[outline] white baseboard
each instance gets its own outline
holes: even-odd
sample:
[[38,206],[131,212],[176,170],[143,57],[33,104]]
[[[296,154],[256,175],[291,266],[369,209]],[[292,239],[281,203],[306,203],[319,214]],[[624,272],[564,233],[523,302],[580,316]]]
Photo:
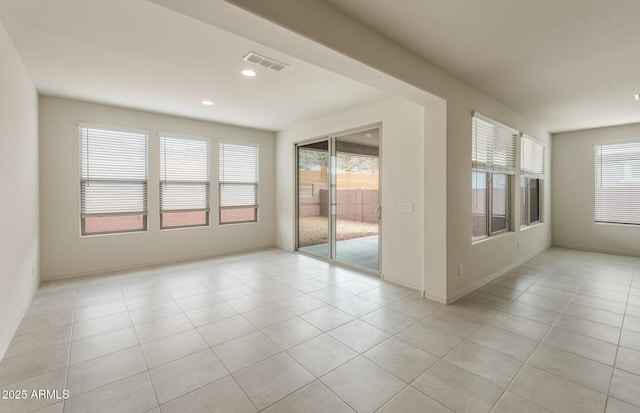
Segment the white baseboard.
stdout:
[[605,249],[601,248],[596,248],[580,246],[564,244],[553,244],[552,247],[556,248],[560,248],[577,250],[593,252],[596,252],[612,254],[638,257],[640,256],[640,252],[625,251]]
[[447,297],[446,304],[451,304],[468,294],[496,279],[513,269],[529,260],[546,250],[552,247],[548,245],[507,266],[476,282],[471,285],[460,292],[452,296]]
[[228,250],[225,251],[186,257],[173,259],[161,260],[144,263],[106,268],[89,271],[59,275],[43,277],[41,281],[50,281],[68,279],[72,278],[94,276],[98,275],[117,274],[123,272],[151,268],[159,266],[209,259],[224,256],[275,248],[274,245],[266,245],[264,246],[257,246],[252,248]]

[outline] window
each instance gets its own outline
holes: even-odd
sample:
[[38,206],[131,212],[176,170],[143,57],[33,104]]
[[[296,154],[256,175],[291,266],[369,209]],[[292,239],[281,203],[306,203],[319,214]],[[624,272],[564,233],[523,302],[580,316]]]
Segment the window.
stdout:
[[258,163],[259,149],[257,145],[226,142],[220,141],[219,146],[219,191],[220,213],[220,224],[224,224],[257,221],[258,201]]
[[595,222],[640,225],[640,142],[600,145],[595,145]]
[[210,152],[210,141],[204,138],[189,138],[181,136],[160,136],[160,213],[162,229],[182,227],[205,226],[209,224],[209,214],[210,170],[209,166]]
[[137,231],[146,231],[147,220],[147,133],[143,131],[135,131],[111,128],[96,127],[80,124],[81,180],[80,186],[81,198],[81,235]]
[[496,233],[510,230],[510,213],[511,183],[516,172],[516,138],[519,132],[474,112],[472,119],[472,240],[475,241]]
[[527,226],[537,222],[541,222],[541,193],[542,183],[544,176],[545,149],[542,144],[527,136],[523,135],[521,139],[521,164],[522,174],[520,178],[520,222],[521,226]]

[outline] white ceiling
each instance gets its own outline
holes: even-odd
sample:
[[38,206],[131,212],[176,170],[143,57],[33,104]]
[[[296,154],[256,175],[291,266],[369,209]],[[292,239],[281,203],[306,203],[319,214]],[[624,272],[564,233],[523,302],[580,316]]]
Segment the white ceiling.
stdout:
[[640,122],[640,102],[634,101],[634,93],[640,93],[640,0],[348,0],[324,0],[342,11],[417,55],[492,96],[517,112],[553,132],[629,123]]
[[[276,131],[302,120],[338,110],[384,96],[380,91],[199,21],[144,0],[0,0],[0,19],[21,57],[39,92],[43,94],[67,97],[193,118],[227,123]],[[289,64],[289,68],[280,73],[244,62],[242,58],[249,50]],[[259,74],[253,78],[242,77],[240,70],[251,67]],[[205,98],[215,102],[214,106],[206,107],[199,102]]]
[[[0,18],[41,93],[272,130],[280,130],[297,122],[384,96],[382,92],[190,17],[144,0],[0,0]],[[410,51],[490,95],[522,115],[553,132],[640,122],[640,103],[632,98],[640,89],[640,0],[323,0]],[[260,67],[256,78],[247,79],[238,72],[249,65],[240,59],[250,50],[292,65],[280,74]],[[226,5],[221,0],[201,0],[214,14]],[[216,103],[213,107],[203,107],[199,102],[207,97]]]

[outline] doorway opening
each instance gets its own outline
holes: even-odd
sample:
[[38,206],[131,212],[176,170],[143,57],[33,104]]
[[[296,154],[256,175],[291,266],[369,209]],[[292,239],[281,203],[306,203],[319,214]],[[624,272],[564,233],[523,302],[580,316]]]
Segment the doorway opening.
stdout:
[[380,230],[381,226],[380,211],[380,147],[381,135],[379,127],[370,127],[358,131],[326,138],[296,146],[297,180],[297,250],[305,253],[380,273]]

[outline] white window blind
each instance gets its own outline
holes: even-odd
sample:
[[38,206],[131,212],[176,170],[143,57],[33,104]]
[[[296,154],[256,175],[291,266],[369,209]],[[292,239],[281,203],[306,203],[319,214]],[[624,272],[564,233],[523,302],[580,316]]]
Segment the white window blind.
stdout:
[[81,210],[82,218],[127,215],[147,215],[147,132],[97,128],[86,125],[80,125],[81,167]]
[[545,156],[545,147],[540,143],[525,135],[521,138],[521,166],[523,175],[530,178],[542,179],[544,178]]
[[630,224],[640,224],[640,142],[618,144],[595,145],[595,222]]
[[254,145],[225,142],[219,142],[219,171],[220,205],[220,209],[253,208],[258,208],[258,161],[259,150],[258,146]]
[[206,139],[166,136],[160,136],[160,202],[161,212],[209,211],[210,166],[209,162],[210,156],[210,142]]
[[499,173],[512,174],[516,174],[516,139],[518,132],[513,129],[499,123],[474,112],[472,119],[472,165],[473,169]]

